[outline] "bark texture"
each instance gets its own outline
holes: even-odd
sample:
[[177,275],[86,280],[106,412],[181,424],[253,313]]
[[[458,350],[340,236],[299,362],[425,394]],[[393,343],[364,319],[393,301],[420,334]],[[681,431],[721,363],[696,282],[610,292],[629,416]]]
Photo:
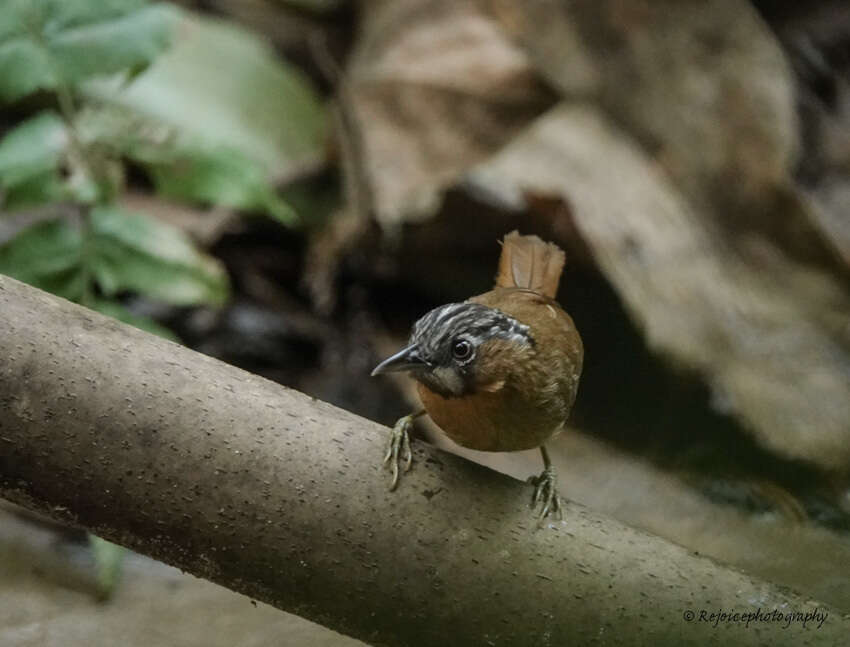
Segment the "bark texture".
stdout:
[[[850,622],[829,608],[745,576],[573,504],[566,505],[565,522],[536,531],[528,507],[529,487],[456,457],[417,444],[414,467],[394,494],[387,491],[387,475],[380,469],[385,429],[371,422],[0,276],[0,495],[214,581],[376,645],[561,645],[565,644],[748,645],[842,644]],[[764,613],[812,612],[816,606],[829,617],[822,624],[763,620]],[[757,612],[763,615],[749,624],[699,621],[700,612]]]

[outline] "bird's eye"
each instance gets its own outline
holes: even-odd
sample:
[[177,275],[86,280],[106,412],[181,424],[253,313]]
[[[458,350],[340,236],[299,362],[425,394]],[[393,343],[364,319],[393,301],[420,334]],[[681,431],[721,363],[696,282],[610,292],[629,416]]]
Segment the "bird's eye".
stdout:
[[460,360],[466,360],[470,358],[472,354],[472,346],[468,340],[456,340],[452,346],[452,354],[455,359]]

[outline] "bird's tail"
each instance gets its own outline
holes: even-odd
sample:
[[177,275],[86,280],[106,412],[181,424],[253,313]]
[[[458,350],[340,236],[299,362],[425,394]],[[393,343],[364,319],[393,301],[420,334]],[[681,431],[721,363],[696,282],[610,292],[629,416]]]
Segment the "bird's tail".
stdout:
[[504,236],[498,272],[496,279],[496,286],[509,288],[518,287],[532,290],[551,298],[555,298],[565,261],[565,253],[554,243],[545,242],[535,235],[520,235],[516,230]]

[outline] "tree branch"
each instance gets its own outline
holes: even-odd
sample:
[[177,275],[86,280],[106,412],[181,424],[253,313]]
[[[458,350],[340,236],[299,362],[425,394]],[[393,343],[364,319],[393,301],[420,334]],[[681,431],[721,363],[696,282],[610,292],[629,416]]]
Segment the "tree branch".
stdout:
[[[815,604],[688,553],[685,549],[603,518],[576,504],[567,504],[564,523],[536,531],[528,505],[530,489],[497,473],[418,444],[414,467],[394,494],[387,491],[387,475],[379,467],[386,430],[374,423],[6,278],[0,275],[0,495],[261,600],[374,644],[416,645],[451,644],[537,645],[579,643],[704,644],[721,639],[739,645],[798,645],[801,631],[827,645],[845,641],[849,620],[820,604],[828,619],[822,624],[763,620],[764,614],[811,611]],[[763,619],[718,626],[699,620],[700,611],[753,612],[759,609]],[[698,620],[682,619],[691,610]]]

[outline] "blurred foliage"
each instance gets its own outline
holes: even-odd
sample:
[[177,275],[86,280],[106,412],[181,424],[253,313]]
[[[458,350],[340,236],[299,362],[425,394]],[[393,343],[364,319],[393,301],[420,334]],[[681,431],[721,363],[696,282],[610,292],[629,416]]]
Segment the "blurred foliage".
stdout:
[[110,0],[103,2],[91,0],[10,0],[0,17],[0,99],[7,101],[18,99],[37,90],[58,90],[95,76],[144,68],[168,45],[176,15],[172,8],[162,4],[148,5],[142,0]]
[[284,175],[307,160],[321,154],[325,127],[325,116],[321,103],[301,71],[277,57],[271,47],[249,32],[223,21],[188,16],[181,24],[179,39],[147,73],[125,88],[113,81],[100,81],[86,85],[86,94],[130,109],[202,139],[204,143],[224,145],[240,151],[266,166],[274,176]]
[[[120,206],[131,164],[145,173],[160,196],[196,205],[248,210],[265,214],[290,227],[298,222],[294,211],[278,194],[272,181],[295,175],[324,158],[325,110],[306,78],[277,58],[272,50],[250,33],[225,23],[196,17],[169,4],[134,0],[5,0],[0,15],[0,108],[11,105],[13,125],[0,142],[0,217],[14,214],[13,235],[0,240],[0,272],[176,342],[177,336],[151,319],[129,312],[118,299],[128,291],[174,305],[223,304],[229,295],[228,278],[221,263],[199,250],[181,230],[149,214],[133,213]],[[102,597],[110,596],[119,575],[123,548],[90,535]]]
[[129,314],[116,299],[127,291],[176,305],[221,304],[228,296],[228,280],[219,262],[199,251],[180,230],[146,214],[131,213],[117,205],[127,179],[127,163],[145,172],[161,196],[198,205],[257,211],[288,225],[297,223],[294,211],[278,194],[271,180],[292,175],[323,158],[326,113],[305,77],[276,58],[273,51],[251,34],[225,23],[195,17],[168,4],[133,0],[13,0],[0,15],[0,101],[36,112],[13,127],[0,141],[0,195],[4,212],[59,206],[46,217],[37,214],[0,246],[0,271],[153,332],[168,334],[152,321]]

